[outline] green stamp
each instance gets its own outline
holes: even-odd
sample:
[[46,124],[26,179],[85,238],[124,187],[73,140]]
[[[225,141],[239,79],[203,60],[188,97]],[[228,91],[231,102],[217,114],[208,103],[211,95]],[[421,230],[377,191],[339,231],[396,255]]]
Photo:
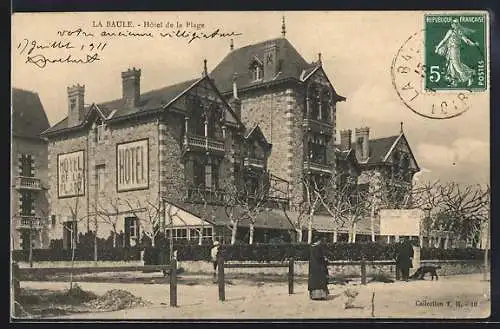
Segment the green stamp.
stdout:
[[425,36],[424,40],[425,58],[425,89],[434,91],[439,90],[486,90],[487,86],[486,30],[487,18],[485,14],[430,14],[425,16]]

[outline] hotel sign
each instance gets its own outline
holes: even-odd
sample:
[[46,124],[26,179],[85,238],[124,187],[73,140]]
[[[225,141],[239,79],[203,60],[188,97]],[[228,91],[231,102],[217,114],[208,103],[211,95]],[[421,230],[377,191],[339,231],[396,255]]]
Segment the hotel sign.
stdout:
[[117,188],[118,192],[142,189],[146,189],[149,188],[149,162],[148,139],[118,144],[117,145],[117,172]]
[[85,171],[84,150],[62,154],[58,154],[58,198],[81,196],[85,195]]

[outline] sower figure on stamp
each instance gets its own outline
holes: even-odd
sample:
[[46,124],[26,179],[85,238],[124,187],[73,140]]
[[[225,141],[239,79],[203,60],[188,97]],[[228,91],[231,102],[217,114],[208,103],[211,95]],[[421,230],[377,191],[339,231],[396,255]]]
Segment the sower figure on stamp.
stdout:
[[402,280],[407,281],[409,280],[409,269],[412,268],[412,259],[414,255],[413,247],[409,239],[403,238],[399,245],[397,251],[397,255],[396,259],[397,267],[401,270]]
[[213,270],[214,268],[213,276],[214,280],[216,280],[217,274],[217,264],[219,255],[220,245],[218,241],[214,241],[213,246],[211,249],[211,260],[213,264]]
[[308,288],[311,299],[326,299],[329,293],[327,285],[328,285],[328,263],[326,258],[324,249],[323,245],[319,239],[311,245],[309,263],[309,267]]
[[449,29],[444,37],[435,48],[435,52],[440,55],[445,57],[446,63],[445,78],[450,82],[451,86],[456,87],[458,84],[467,83],[467,86],[471,86],[474,73],[475,71],[462,62],[461,57],[461,52],[460,50],[462,41],[471,46],[478,46],[478,43],[473,41],[465,35],[473,32],[473,30],[460,26],[458,19],[453,19],[450,31]]

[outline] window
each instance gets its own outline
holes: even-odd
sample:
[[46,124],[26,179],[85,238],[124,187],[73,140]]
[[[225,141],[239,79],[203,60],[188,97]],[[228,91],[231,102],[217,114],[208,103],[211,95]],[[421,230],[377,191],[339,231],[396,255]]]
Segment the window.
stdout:
[[98,119],[96,122],[96,139],[97,143],[103,143],[105,139],[105,133],[106,127],[104,123],[101,119]]
[[206,120],[204,110],[201,102],[199,98],[195,97],[191,97],[188,101],[189,102],[189,106],[191,113],[189,120],[189,132],[195,135],[201,136],[205,136],[205,122]]
[[67,249],[71,249],[74,247],[76,248],[77,241],[78,235],[78,228],[77,221],[71,221],[71,220],[63,223],[63,248]]
[[310,90],[310,118],[315,120],[319,119],[319,106],[320,96],[317,89],[313,86]]
[[139,225],[139,221],[137,217],[127,217],[126,216],[124,225],[125,231],[125,246],[130,248],[131,244],[132,246],[131,241],[135,241],[140,238]]
[[100,193],[104,193],[105,191],[105,183],[106,185],[105,178],[105,165],[99,165],[97,166],[96,166],[97,186],[97,192]]
[[24,216],[30,216],[32,215],[32,211],[34,208],[34,202],[35,200],[33,195],[32,192],[28,191],[21,191],[21,215]]
[[357,149],[361,158],[364,158],[365,154],[364,155],[363,142],[363,137],[358,137],[356,142],[357,144]]
[[203,228],[203,238],[206,239],[211,239],[212,237],[212,228],[210,227],[207,227]]
[[324,144],[320,144],[311,142],[309,142],[309,161],[320,164],[326,164],[327,157],[326,156],[326,147]]
[[327,122],[330,121],[330,116],[331,92],[328,90],[327,90],[322,94],[321,101],[321,108],[322,120]]
[[252,77],[253,81],[257,81],[262,79],[263,75],[263,68],[260,64],[256,63],[252,65]]
[[175,240],[182,240],[180,239],[186,240],[187,238],[187,229],[174,229],[170,232],[172,232],[172,238]]
[[28,154],[22,154],[21,157],[21,166],[20,170],[21,172],[21,176],[26,177],[33,177],[33,169],[34,169],[32,156]]
[[199,239],[199,230],[197,229],[190,229],[189,232],[189,240],[194,241],[198,241]]

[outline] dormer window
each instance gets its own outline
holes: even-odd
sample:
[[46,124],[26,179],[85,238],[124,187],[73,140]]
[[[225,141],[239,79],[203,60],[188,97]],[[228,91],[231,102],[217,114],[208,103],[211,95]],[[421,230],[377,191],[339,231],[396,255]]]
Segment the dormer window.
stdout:
[[263,79],[263,74],[264,72],[263,67],[263,63],[259,60],[256,58],[254,58],[250,65],[250,69],[252,73],[252,80],[254,81],[258,81]]

